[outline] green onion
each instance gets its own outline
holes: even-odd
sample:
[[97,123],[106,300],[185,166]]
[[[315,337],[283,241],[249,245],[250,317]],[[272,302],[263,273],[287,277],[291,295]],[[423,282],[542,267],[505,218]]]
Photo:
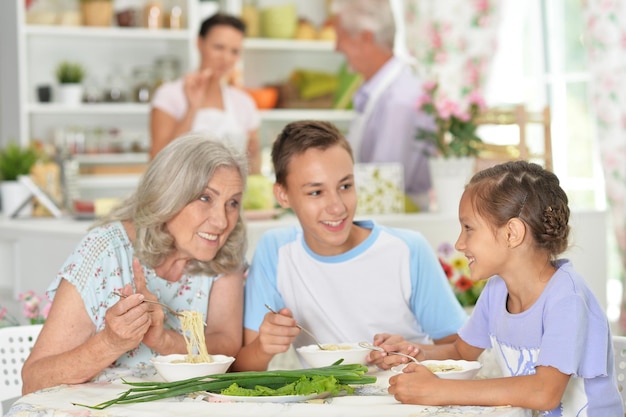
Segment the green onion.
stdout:
[[171,382],[129,382],[122,379],[123,383],[132,387],[116,398],[93,406],[73,403],[75,405],[100,410],[116,404],[126,404],[146,402],[204,391],[218,393],[235,383],[240,387],[252,389],[261,386],[276,389],[292,383],[303,377],[310,378],[315,375],[322,376],[333,376],[339,384],[348,385],[358,385],[374,383],[377,377],[364,375],[368,369],[365,365],[353,364],[341,365],[341,360],[330,366],[297,370],[251,371],[209,375]]

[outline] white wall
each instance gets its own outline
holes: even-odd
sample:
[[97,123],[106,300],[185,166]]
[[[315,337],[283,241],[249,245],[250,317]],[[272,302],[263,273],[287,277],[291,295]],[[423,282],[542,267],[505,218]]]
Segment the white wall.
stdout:
[[0,147],[5,145],[10,140],[19,140],[18,136],[19,132],[19,111],[18,66],[17,23],[15,18],[18,1],[14,0],[1,0],[0,5],[0,123]]

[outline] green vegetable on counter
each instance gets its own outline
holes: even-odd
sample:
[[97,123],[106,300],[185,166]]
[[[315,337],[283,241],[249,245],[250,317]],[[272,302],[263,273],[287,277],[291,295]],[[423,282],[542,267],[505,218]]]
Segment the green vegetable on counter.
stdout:
[[221,394],[237,396],[274,396],[297,395],[307,395],[317,393],[327,392],[334,395],[344,391],[349,394],[353,393],[354,389],[348,385],[340,384],[334,376],[329,376],[315,375],[310,377],[304,376],[297,380],[291,383],[275,389],[259,385],[253,389],[241,387],[236,383],[221,391]]
[[[376,377],[364,375],[368,369],[365,365],[353,364],[341,365],[342,359],[330,366],[298,370],[289,370],[237,372],[202,376],[173,382],[123,382],[132,387],[114,399],[92,406],[73,403],[74,405],[101,410],[116,404],[126,404],[146,402],[204,391],[216,393],[221,393],[236,384],[239,388],[255,390],[259,387],[265,387],[277,393],[271,395],[292,395],[283,393],[280,389],[289,385],[295,385],[284,390],[296,390],[297,395],[305,395],[296,388],[298,382],[304,379],[310,381],[307,390],[315,389],[307,393],[319,393],[345,390],[351,394],[352,390],[348,385],[355,385],[370,384],[376,382]],[[249,395],[260,395],[257,393]]]

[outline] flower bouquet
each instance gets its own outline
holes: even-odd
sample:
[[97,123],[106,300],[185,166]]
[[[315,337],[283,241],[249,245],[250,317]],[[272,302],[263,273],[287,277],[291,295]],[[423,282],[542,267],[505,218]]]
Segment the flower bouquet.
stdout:
[[486,280],[474,281],[469,278],[470,274],[467,258],[455,250],[451,244],[446,242],[441,244],[438,248],[438,257],[445,274],[449,281],[455,295],[461,305],[465,307],[474,306],[481,292],[485,285]]
[[[23,304],[23,314],[30,324],[43,324],[47,317],[52,304],[47,298],[39,296],[38,294],[31,290],[22,293],[17,297]],[[0,306],[0,327],[15,326],[19,326],[21,323],[10,313],[6,307]],[[44,300],[48,300],[45,305],[41,304]]]
[[476,134],[478,116],[485,108],[484,98],[477,92],[472,92],[467,97],[467,108],[463,108],[459,103],[449,99],[443,94],[439,94],[439,85],[434,82],[426,82],[423,86],[425,93],[418,98],[417,110],[430,115],[434,118],[435,126],[434,130],[418,128],[416,139],[426,141],[432,144],[436,150],[436,155],[446,158],[453,157],[459,157],[476,156],[480,149],[482,142],[481,138]]

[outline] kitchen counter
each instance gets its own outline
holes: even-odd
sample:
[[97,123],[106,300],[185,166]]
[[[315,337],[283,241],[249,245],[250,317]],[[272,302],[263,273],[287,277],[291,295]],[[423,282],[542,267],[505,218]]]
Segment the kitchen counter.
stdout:
[[[26,290],[32,290],[43,293],[64,261],[87,231],[92,222],[70,218],[38,218],[16,219],[0,218],[0,287],[11,288],[15,296]],[[606,286],[608,265],[607,220],[605,211],[575,211],[571,217],[571,246],[564,256],[570,259],[587,280],[602,305],[606,308]],[[402,227],[420,231],[435,249],[440,243],[447,242],[454,243],[461,229],[455,216],[432,213],[412,214],[378,215],[368,217],[384,225],[392,227]],[[271,228],[298,224],[294,215],[285,215],[275,220],[247,221],[249,242],[247,256],[251,260],[256,244],[264,232]]]

